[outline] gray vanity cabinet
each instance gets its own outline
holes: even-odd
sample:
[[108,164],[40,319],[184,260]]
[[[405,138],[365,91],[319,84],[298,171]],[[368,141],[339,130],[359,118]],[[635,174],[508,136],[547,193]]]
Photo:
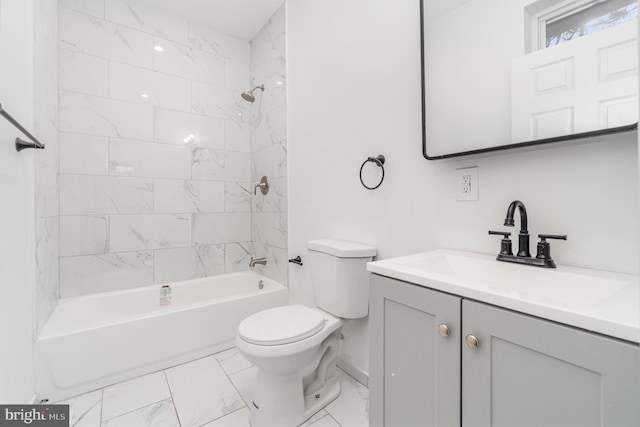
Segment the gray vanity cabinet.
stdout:
[[460,425],[460,353],[461,339],[460,318],[461,298],[377,275],[372,275],[370,291],[370,376],[369,380],[370,396],[370,425],[394,427],[433,426],[443,427]]
[[[370,293],[370,425],[391,427],[440,426],[568,427],[573,426],[640,426],[640,353],[638,345],[553,322],[381,276],[372,273]],[[449,336],[439,335],[439,325],[448,325]]]
[[462,426],[529,426],[533,427],[546,426],[578,427],[599,426],[640,426],[640,353],[637,345],[481,303],[464,299],[462,307],[463,340],[472,335],[478,342],[470,338],[471,347],[465,341],[462,346]]

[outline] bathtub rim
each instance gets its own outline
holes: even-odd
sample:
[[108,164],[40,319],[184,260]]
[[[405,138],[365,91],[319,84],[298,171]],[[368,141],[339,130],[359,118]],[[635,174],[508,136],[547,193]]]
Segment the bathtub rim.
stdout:
[[222,277],[253,276],[257,279],[265,281],[265,288],[236,293],[224,297],[212,298],[193,303],[176,305],[159,306],[159,310],[128,315],[87,325],[83,325],[61,331],[49,331],[49,319],[40,332],[35,341],[41,341],[75,334],[121,324],[137,320],[141,320],[192,309],[196,309],[217,303],[239,299],[252,294],[261,294],[277,292],[283,289],[288,290],[287,286],[275,280],[254,271],[247,270],[238,272],[226,273],[194,279],[188,279],[179,281],[156,284],[125,289],[83,295],[59,299],[53,311],[62,306],[84,300],[91,300],[107,296],[120,295],[148,291],[152,289],[159,289],[164,285],[170,285],[172,288],[186,286],[196,283],[214,279],[222,280]]

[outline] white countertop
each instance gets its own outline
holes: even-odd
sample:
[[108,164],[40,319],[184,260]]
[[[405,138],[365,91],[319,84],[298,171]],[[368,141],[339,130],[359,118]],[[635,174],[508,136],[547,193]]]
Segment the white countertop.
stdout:
[[559,265],[555,270],[496,261],[495,256],[445,249],[367,263],[367,270],[374,273],[528,314],[630,341],[640,344],[640,276],[624,274]]

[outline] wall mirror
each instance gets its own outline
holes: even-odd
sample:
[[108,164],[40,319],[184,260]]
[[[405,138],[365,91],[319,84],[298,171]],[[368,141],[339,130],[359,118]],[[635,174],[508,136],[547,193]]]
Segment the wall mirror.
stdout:
[[628,131],[638,128],[638,0],[421,0],[423,132],[423,154],[428,159],[440,159],[504,149]]

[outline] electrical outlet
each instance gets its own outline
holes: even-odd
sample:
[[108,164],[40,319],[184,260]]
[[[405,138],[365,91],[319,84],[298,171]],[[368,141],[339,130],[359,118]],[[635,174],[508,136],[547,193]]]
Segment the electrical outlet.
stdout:
[[478,167],[466,168],[456,169],[456,201],[478,201]]

